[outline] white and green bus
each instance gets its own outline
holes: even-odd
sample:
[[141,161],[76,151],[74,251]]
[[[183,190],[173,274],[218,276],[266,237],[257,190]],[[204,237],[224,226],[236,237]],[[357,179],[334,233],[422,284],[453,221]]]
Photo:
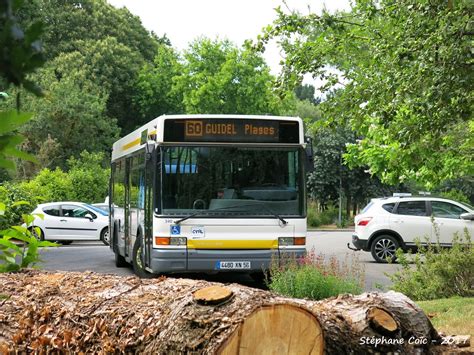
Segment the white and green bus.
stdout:
[[252,274],[261,272],[269,267],[270,262],[288,254],[300,256],[305,253],[306,231],[306,208],[305,171],[311,158],[311,148],[304,138],[302,119],[291,117],[224,115],[175,115],[159,117],[114,143],[112,155],[110,194],[110,215],[111,247],[115,255],[115,262],[118,267],[132,264],[136,274],[141,277],[164,273],[240,271]]

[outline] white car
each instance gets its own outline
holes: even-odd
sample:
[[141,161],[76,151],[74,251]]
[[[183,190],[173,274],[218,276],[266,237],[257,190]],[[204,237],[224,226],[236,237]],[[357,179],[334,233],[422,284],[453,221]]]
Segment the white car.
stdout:
[[387,260],[395,260],[395,252],[399,247],[405,251],[409,249],[416,250],[416,241],[419,240],[422,244],[439,242],[441,246],[448,247],[452,245],[453,236],[457,233],[462,237],[466,231],[474,238],[474,208],[468,205],[447,199],[424,196],[420,197],[393,197],[374,199],[355,218],[355,232],[352,237],[352,242],[356,250],[370,251],[374,259],[378,262],[387,262]]
[[92,240],[99,240],[108,246],[110,241],[108,227],[109,220],[108,213],[98,208],[84,203],[76,202],[52,202],[38,205],[32,214],[41,214],[44,218],[42,219],[37,215],[32,225],[40,228],[40,239],[47,240],[57,241],[63,244],[68,244],[73,241]]

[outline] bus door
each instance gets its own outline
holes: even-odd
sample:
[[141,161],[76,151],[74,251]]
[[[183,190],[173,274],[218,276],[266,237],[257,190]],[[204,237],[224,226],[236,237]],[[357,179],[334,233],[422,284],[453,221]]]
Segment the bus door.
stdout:
[[155,191],[154,184],[155,186],[155,172],[157,169],[157,158],[158,150],[152,149],[154,150],[149,149],[145,159],[144,182],[143,190],[144,192],[144,219],[143,254],[143,261],[145,266],[149,267],[151,263],[151,253],[153,245],[153,231],[154,199],[155,197],[153,191]]
[[131,158],[126,158],[125,181],[125,195],[124,218],[124,255],[128,257],[131,253],[130,254],[131,249],[129,243],[130,245],[130,230],[131,226],[130,213],[130,202],[131,168]]
[[131,254],[132,249],[137,236],[137,231],[139,230],[140,218],[140,178],[141,170],[143,170],[143,155],[136,155],[130,159],[129,200],[129,212],[128,219],[129,227],[128,229],[129,241],[127,254]]

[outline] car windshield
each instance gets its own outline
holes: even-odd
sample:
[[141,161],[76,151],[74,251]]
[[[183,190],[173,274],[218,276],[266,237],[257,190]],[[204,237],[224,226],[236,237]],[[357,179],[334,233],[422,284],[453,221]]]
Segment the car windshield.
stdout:
[[94,206],[87,204],[85,204],[83,205],[90,209],[104,216],[108,216],[109,215],[107,211],[104,211],[104,210]]
[[469,210],[474,211],[474,207],[471,205],[465,202],[459,202],[460,204],[468,208]]
[[180,147],[164,147],[162,151],[161,167],[162,189],[161,209],[163,215],[177,215],[184,216],[199,212],[204,216],[213,216],[236,217],[244,215],[249,216],[304,216],[303,185],[303,150],[297,147],[293,148],[262,148],[219,146],[182,146]]

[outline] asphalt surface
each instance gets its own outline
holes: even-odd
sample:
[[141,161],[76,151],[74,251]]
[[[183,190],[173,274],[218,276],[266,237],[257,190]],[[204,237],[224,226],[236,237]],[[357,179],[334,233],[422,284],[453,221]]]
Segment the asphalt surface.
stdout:
[[[333,256],[341,263],[350,263],[354,260],[357,267],[365,268],[365,291],[380,289],[387,290],[391,283],[385,273],[392,273],[399,267],[395,264],[376,264],[369,253],[352,251],[347,248],[347,243],[351,241],[351,232],[328,231],[328,232],[317,231],[308,233],[307,246],[308,251],[317,255],[322,254],[327,259]],[[102,273],[128,276],[133,274],[131,267],[121,268],[115,267],[113,254],[109,247],[105,246],[100,242],[74,242],[69,245],[56,248],[49,248],[41,252],[43,261],[42,268],[48,270],[77,271],[92,271]],[[196,274],[176,275],[180,277],[202,278],[211,281],[240,283],[248,286],[265,288],[264,284],[256,282],[248,275],[236,273],[230,274],[225,273],[216,275]]]

